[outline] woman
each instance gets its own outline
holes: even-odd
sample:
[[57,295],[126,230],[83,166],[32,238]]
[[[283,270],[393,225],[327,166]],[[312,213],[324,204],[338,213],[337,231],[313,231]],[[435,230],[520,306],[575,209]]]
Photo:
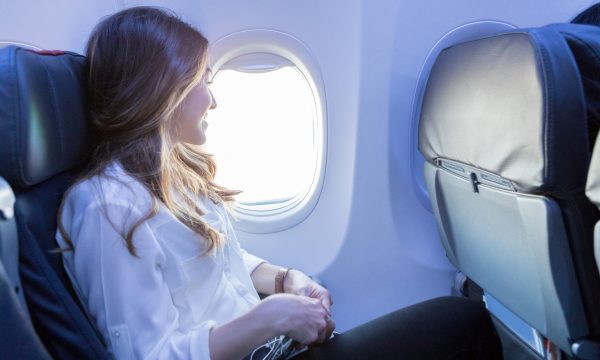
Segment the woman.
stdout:
[[[491,358],[501,352],[487,313],[478,304],[450,299],[432,301],[413,310],[403,310],[328,340],[336,326],[330,316],[332,302],[329,292],[300,271],[276,267],[240,249],[226,209],[237,193],[214,183],[215,163],[200,147],[206,140],[206,113],[217,105],[208,87],[207,41],[199,32],[170,13],[156,8],[139,7],[125,10],[104,19],[93,31],[87,45],[91,118],[94,142],[89,164],[65,196],[59,217],[58,242],[65,251],[65,266],[84,305],[89,311],[112,352],[119,358],[192,358],[196,359],[283,358],[296,348],[311,347],[297,357],[313,358],[358,357],[396,358],[411,351],[423,358],[461,358],[467,354],[476,358]],[[460,331],[439,335],[440,324],[452,320]],[[422,324],[420,319],[440,314],[428,324]],[[256,291],[266,294],[278,293],[260,301]],[[443,308],[453,303],[452,312]]]

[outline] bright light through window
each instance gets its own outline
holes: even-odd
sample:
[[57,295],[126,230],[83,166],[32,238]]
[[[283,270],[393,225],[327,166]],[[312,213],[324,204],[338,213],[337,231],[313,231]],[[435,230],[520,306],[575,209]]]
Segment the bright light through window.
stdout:
[[287,206],[305,195],[314,180],[317,165],[316,128],[316,112],[315,99],[309,84],[300,71],[293,65],[272,67],[223,68],[215,75],[211,88],[219,106],[209,113],[206,150],[215,155],[218,167],[216,182],[229,188],[244,191],[236,198],[242,206],[257,210],[272,210]]

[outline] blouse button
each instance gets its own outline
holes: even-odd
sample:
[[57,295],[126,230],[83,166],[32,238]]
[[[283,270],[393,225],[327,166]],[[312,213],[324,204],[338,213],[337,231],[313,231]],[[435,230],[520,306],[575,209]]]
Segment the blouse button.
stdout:
[[114,334],[115,337],[119,338],[120,336],[120,332],[119,331],[115,331]]

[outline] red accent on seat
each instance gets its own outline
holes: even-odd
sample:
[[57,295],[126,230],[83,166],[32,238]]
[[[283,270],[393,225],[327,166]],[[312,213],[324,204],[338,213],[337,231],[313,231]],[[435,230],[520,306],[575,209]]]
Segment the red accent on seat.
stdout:
[[61,55],[65,54],[65,52],[60,50],[31,50],[34,52],[41,55],[49,55],[54,56]]

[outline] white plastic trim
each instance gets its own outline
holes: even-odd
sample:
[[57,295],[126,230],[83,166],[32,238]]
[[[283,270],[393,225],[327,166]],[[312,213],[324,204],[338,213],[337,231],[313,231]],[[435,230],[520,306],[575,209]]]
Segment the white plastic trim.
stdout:
[[459,43],[483,37],[489,36],[516,28],[516,26],[508,23],[496,21],[477,21],[460,26],[446,33],[434,46],[429,53],[420,72],[413,100],[412,120],[411,125],[410,147],[412,153],[410,157],[411,161],[410,165],[412,176],[413,187],[417,197],[422,206],[430,212],[432,212],[431,204],[424,180],[423,173],[424,159],[418,149],[418,133],[422,102],[428,78],[435,61],[442,50]]
[[325,173],[327,153],[327,117],[325,89],[319,65],[307,46],[298,39],[288,34],[279,31],[267,29],[251,29],[230,34],[214,42],[211,47],[211,64],[213,75],[231,60],[247,54],[260,53],[268,53],[280,56],[290,61],[299,69],[306,79],[315,97],[316,112],[315,136],[317,151],[317,162],[312,183],[307,192],[281,206],[268,210],[258,210],[244,206],[235,207],[236,219],[236,229],[251,233],[273,233],[288,229],[300,223],[307,218],[317,204],[322,188]]
[[13,45],[21,47],[27,49],[38,51],[38,50],[42,50],[42,48],[29,44],[23,42],[13,41],[7,40],[9,41],[0,40],[0,48]]

